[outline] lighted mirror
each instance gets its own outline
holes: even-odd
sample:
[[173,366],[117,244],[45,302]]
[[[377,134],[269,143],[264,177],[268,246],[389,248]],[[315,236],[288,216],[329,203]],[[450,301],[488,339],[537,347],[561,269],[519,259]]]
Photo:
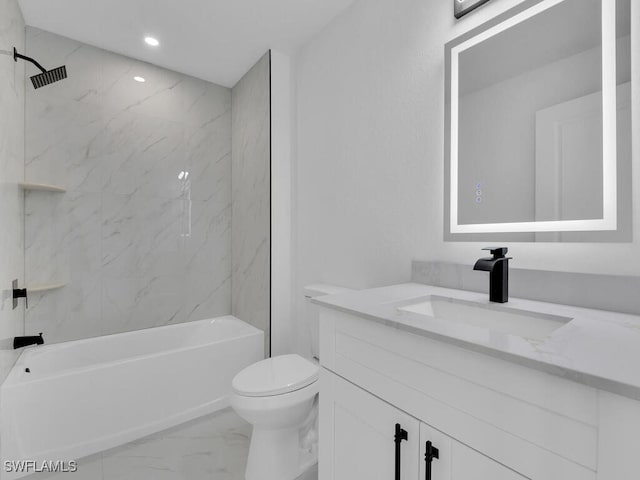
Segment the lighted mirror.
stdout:
[[445,218],[445,238],[449,240],[506,239],[528,241],[629,241],[631,229],[631,88],[630,0],[530,0],[488,23],[446,44],[447,68]]

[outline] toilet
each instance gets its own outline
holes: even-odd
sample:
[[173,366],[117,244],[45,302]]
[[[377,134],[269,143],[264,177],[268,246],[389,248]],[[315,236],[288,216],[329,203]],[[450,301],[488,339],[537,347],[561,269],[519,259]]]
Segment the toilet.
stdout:
[[[266,359],[249,366],[237,374],[232,382],[231,406],[238,415],[253,425],[253,429],[245,477],[248,480],[293,480],[303,475],[317,464],[317,432],[319,360],[318,344],[318,312],[314,305],[306,304],[306,319],[309,323],[312,359],[307,359],[295,354],[281,355]],[[307,298],[350,291],[344,288],[321,284],[304,287],[304,294]]]

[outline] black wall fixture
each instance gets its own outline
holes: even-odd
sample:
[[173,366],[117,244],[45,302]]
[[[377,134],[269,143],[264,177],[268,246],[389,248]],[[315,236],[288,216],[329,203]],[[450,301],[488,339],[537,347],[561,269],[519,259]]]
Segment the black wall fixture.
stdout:
[[453,0],[454,4],[454,16],[458,19],[482,5],[488,2],[490,0]]
[[16,309],[18,305],[18,298],[25,298],[25,307],[28,308],[28,293],[26,288],[22,289],[18,288],[18,280],[14,279],[12,282],[12,309]]
[[67,78],[66,66],[61,66],[47,71],[42,65],[32,58],[18,53],[15,46],[13,50],[14,54],[14,61],[16,62],[20,59],[30,62],[38,68],[42,73],[30,77],[34,88],[34,90]]

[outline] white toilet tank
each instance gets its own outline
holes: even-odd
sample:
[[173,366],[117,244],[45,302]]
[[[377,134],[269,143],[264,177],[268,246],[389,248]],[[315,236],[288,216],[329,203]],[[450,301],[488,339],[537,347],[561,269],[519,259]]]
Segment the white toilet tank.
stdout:
[[311,351],[314,358],[319,359],[319,310],[317,305],[311,303],[308,299],[319,296],[350,292],[354,290],[347,288],[324,284],[312,284],[303,288],[303,293],[307,300],[305,307],[305,315],[310,329]]

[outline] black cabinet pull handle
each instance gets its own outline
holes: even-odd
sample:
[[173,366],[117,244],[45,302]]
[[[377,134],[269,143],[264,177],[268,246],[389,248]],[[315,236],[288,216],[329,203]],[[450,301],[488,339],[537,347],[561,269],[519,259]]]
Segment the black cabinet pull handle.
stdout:
[[408,440],[408,432],[400,427],[402,426],[398,422],[395,426],[395,433],[394,437],[395,445],[395,480],[401,480],[401,442],[404,440]]
[[432,480],[432,472],[431,468],[433,459],[439,459],[439,452],[438,448],[434,447],[431,441],[427,441],[426,444],[425,457],[426,471],[425,476],[425,480]]

